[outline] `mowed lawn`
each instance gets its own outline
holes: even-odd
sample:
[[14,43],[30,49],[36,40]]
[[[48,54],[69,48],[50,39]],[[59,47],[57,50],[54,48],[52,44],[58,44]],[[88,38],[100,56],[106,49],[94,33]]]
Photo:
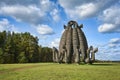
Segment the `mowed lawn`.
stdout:
[[120,63],[95,63],[92,65],[83,64],[79,65],[75,64],[66,64],[50,63],[34,63],[30,64],[0,64],[0,80],[120,80]]

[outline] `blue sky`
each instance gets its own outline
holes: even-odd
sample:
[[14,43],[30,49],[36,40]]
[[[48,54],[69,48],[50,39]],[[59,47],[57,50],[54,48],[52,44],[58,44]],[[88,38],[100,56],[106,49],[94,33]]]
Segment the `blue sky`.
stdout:
[[96,58],[102,60],[120,60],[120,0],[0,0],[0,31],[6,30],[8,31],[12,31],[20,33],[21,32],[30,32],[33,36],[38,36],[40,45],[45,46],[54,47],[52,46],[58,47],[59,45],[60,38],[64,29],[63,25],[68,23],[68,21],[73,20],[77,21],[79,25],[82,24],[84,25],[82,30],[83,30],[87,38],[89,45],[93,45],[94,47],[98,47],[99,49],[98,53],[96,54]]

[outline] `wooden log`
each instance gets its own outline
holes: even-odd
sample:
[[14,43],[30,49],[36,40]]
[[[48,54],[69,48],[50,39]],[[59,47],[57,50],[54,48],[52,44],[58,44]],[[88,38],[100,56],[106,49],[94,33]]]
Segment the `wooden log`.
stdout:
[[79,43],[82,57],[82,61],[85,61],[85,59],[87,56],[87,52],[88,46],[86,38],[83,31],[81,30],[82,24],[81,26],[77,28],[79,39]]

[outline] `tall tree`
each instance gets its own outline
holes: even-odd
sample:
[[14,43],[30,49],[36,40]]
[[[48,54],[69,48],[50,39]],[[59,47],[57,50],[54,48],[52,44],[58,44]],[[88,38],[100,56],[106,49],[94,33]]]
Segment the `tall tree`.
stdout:
[[52,52],[51,48],[39,46],[38,43],[38,39],[39,38],[35,37],[29,33],[28,32],[22,33],[16,33],[8,31],[9,32],[4,31],[2,32],[0,32],[0,63],[19,63],[34,62],[51,62],[52,60]]

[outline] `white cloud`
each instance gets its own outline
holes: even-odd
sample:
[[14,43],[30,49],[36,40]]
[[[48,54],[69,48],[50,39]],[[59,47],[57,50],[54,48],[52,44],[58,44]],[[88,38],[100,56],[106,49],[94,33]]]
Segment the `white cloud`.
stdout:
[[[117,51],[112,51],[100,52],[96,54],[96,59],[103,60],[120,60],[120,53],[119,55],[120,51],[120,50],[115,50]],[[105,51],[105,50],[104,49],[104,51]]]
[[108,44],[109,47],[112,48],[119,48],[120,46],[120,38],[113,38],[112,40],[111,38]]
[[107,43],[107,44],[102,45],[97,48],[99,48],[99,52],[96,54],[96,58],[102,60],[120,60],[120,38],[114,38],[110,39]]
[[54,9],[55,8],[55,4],[49,0],[40,0],[40,7],[43,12],[48,12]]
[[18,5],[6,6],[8,5],[4,6],[3,5],[0,9],[0,14],[7,15],[12,17],[19,21],[27,22],[30,23],[34,23],[38,22],[39,18],[40,18],[44,17],[45,13],[43,12],[37,7],[33,5],[26,6]]
[[49,25],[39,24],[36,28],[37,32],[42,35],[49,35],[54,34],[53,29],[48,26]]
[[59,46],[60,38],[57,38],[55,39],[51,42],[49,46],[52,48],[53,47],[59,48]]
[[120,12],[120,7],[118,6],[113,6],[109,8],[105,10],[104,9],[102,16],[100,16],[101,20],[104,20],[102,21],[112,23],[116,24],[120,24],[119,21],[120,23],[120,14],[119,16]]
[[69,14],[71,18],[78,18],[82,19],[87,18],[93,16],[93,14],[97,11],[96,7],[97,8],[93,3],[86,3],[88,4],[84,4],[80,6],[76,6],[74,10],[71,9],[67,10],[67,14]]
[[23,0],[25,1],[17,0],[18,1],[14,0],[12,1],[6,0],[2,1],[0,1],[0,15],[4,16],[11,17],[20,22],[22,22],[26,23],[35,28],[36,31],[37,29],[36,33],[37,31],[41,36],[44,35],[44,37],[43,38],[49,35],[54,34],[53,29],[48,25],[42,25],[48,23],[49,21],[49,23],[54,21],[58,21],[60,20],[60,16],[59,13],[60,13],[58,9],[58,4],[55,4],[54,1],[46,0]]
[[11,23],[6,19],[2,19],[1,21],[0,19],[0,31],[5,31],[3,30],[10,31],[18,32],[18,30],[13,24],[9,24]]
[[59,11],[56,9],[52,9],[54,10],[50,12],[51,16],[52,16],[54,21],[56,21],[56,22],[60,20]]
[[[59,15],[56,15],[59,13],[57,9],[57,5],[53,2],[49,0],[39,0],[41,1],[37,0],[36,1],[32,0],[26,0],[22,1],[18,0],[17,1],[15,0],[11,1],[5,0],[6,1],[1,1],[0,4],[0,14],[2,15],[9,16],[17,20],[18,21],[26,22],[30,24],[39,24],[43,23],[42,24],[49,21],[50,22],[52,17],[53,20],[57,20],[59,19]],[[50,11],[54,12],[53,13],[51,16]]]
[[68,0],[70,1],[64,0],[59,0],[59,4],[63,7],[67,15],[68,16],[73,19],[78,19],[78,20],[91,18],[92,17],[98,17],[99,15],[99,19],[97,20],[101,20],[103,23],[98,27],[98,31],[102,33],[107,33],[120,32],[120,7],[119,5],[117,5],[119,1],[120,0],[114,1],[116,0]]
[[99,32],[106,33],[116,32],[120,32],[120,14],[119,16],[120,12],[120,7],[118,6],[113,6],[103,11],[102,15],[100,15],[99,20],[100,20],[104,23],[100,25],[98,29]]
[[86,4],[76,7],[76,11],[79,15],[80,16],[84,18],[84,17],[88,17],[93,15],[95,12],[96,14],[97,8],[93,3],[89,3],[87,4]]
[[109,43],[115,43],[113,44],[120,43],[120,38],[112,38],[114,39],[110,39]]
[[[65,9],[65,11],[70,18],[75,18],[75,19],[83,19],[90,16],[93,15],[94,12],[96,12],[97,9],[96,9],[97,7],[93,3],[85,3],[85,4],[81,4],[81,5],[77,4],[77,5],[73,5],[75,3],[71,0],[73,3],[71,3],[68,1],[68,3],[67,2],[65,3],[65,2],[64,2],[65,0],[63,1],[63,0],[59,0],[59,2],[60,2],[61,6]],[[72,4],[72,6],[70,7],[70,5]],[[78,2],[79,3],[79,2]],[[66,3],[67,3],[67,4]],[[69,4],[68,4],[69,3]]]
[[111,48],[115,48],[116,46],[116,44],[109,44],[107,45]]
[[102,10],[103,10],[117,2],[113,1],[115,0],[68,0],[70,1],[63,0],[59,0],[59,4],[63,7],[65,11],[70,18],[78,19],[82,19],[89,18],[95,16],[97,15],[95,14],[97,14]]
[[[14,0],[12,1],[6,0],[2,1],[0,1],[0,15],[4,16],[11,17],[20,22],[23,22],[29,24],[30,26],[34,26],[39,34],[42,35],[50,35],[54,33],[52,29],[52,28],[47,25],[42,25],[44,24],[52,22],[54,19],[54,21],[58,21],[60,19],[59,12],[57,7],[58,5],[53,2],[55,1],[45,0],[23,0],[25,1],[17,0],[18,1]],[[35,26],[36,25],[38,26]]]
[[115,28],[119,27],[114,24],[108,23],[110,24],[106,23],[105,23],[103,24],[98,27],[98,31],[104,33],[119,32],[120,30],[120,29],[115,30],[117,29]]
[[6,4],[9,5],[13,5],[17,4],[24,5],[37,4],[39,3],[39,0],[21,0],[23,1],[19,0],[11,0],[13,1],[7,0],[1,0],[0,3],[2,5]]

